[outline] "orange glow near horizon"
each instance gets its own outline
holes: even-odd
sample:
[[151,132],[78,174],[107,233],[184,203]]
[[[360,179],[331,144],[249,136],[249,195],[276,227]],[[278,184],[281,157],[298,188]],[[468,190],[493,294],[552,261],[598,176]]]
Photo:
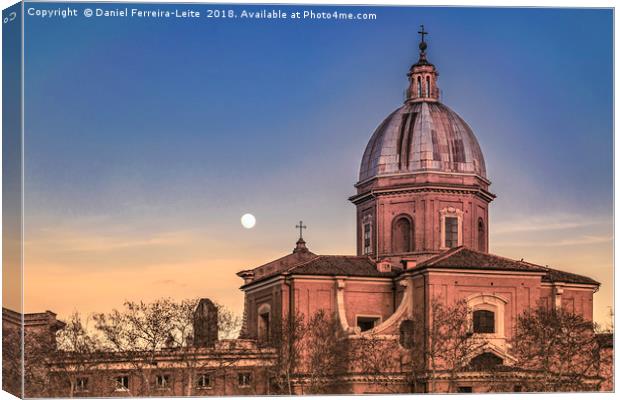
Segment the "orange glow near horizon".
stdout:
[[[295,238],[293,232],[277,235],[269,234],[265,228],[239,242],[237,230],[222,231],[219,237],[208,231],[188,230],[130,237],[115,229],[90,228],[81,232],[64,228],[39,230],[25,242],[25,312],[54,311],[62,318],[75,311],[85,315],[95,312],[105,312],[121,307],[125,300],[151,300],[162,297],[177,299],[208,297],[241,315],[243,310],[243,295],[239,288],[243,282],[235,274],[240,270],[255,267],[282,256],[292,249]],[[612,237],[606,234],[611,222],[587,220],[584,224],[563,224],[555,217],[556,225],[550,226],[543,220],[513,224],[508,221],[491,225],[491,252],[516,259],[525,257],[526,261],[549,266],[592,277],[602,283],[600,291],[595,295],[594,312],[595,320],[604,325],[609,323],[609,310],[613,297],[612,270]],[[309,248],[317,254],[354,254],[353,240],[343,240],[342,236],[326,231],[308,235]],[[352,225],[346,226],[351,239],[354,235]],[[558,240],[549,240],[550,234]],[[350,246],[337,245],[349,242]],[[275,245],[283,242],[284,246]]]

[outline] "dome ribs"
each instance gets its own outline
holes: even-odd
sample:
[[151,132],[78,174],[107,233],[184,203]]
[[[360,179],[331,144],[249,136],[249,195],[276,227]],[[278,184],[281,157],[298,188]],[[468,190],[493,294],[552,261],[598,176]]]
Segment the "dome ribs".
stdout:
[[397,154],[399,154],[399,170],[407,170],[409,166],[409,157],[411,150],[413,134],[418,112],[407,112],[402,115],[402,124],[401,122],[399,137],[397,143],[398,147],[397,150]]

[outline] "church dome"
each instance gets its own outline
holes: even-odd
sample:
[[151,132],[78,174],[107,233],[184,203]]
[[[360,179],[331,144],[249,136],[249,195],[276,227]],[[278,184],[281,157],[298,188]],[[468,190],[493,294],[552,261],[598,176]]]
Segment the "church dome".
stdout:
[[410,69],[408,74],[409,84],[405,104],[392,113],[378,126],[367,145],[362,160],[359,176],[360,182],[379,176],[425,172],[458,173],[477,175],[486,179],[486,171],[483,155],[474,133],[465,121],[457,114],[439,101],[440,90],[437,86],[438,73],[434,65],[428,62],[426,55],[427,44],[424,39],[425,32],[423,26],[420,32],[422,39],[419,45],[419,59]]
[[478,142],[472,130],[460,116],[448,107],[437,101],[408,101],[405,105],[392,112],[376,129],[367,145],[362,160],[359,176],[359,182],[378,176],[422,172],[438,172],[474,174],[486,178],[485,162]]

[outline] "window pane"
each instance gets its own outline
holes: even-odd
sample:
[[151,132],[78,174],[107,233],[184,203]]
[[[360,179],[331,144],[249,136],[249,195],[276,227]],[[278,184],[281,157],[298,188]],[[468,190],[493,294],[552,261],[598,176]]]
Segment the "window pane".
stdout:
[[445,217],[445,247],[452,248],[458,246],[458,219],[455,217]]
[[116,381],[116,388],[121,390],[128,389],[129,385],[128,384],[128,377],[126,376],[120,376],[115,379]]
[[474,325],[474,333],[495,333],[494,324],[494,314],[492,311],[482,310],[478,310],[473,313]]
[[251,374],[249,373],[240,373],[238,376],[238,382],[239,386],[249,386],[251,382]]
[[367,331],[372,329],[377,325],[379,321],[379,317],[358,317],[357,320],[357,325],[360,329],[362,332]]
[[369,223],[365,223],[363,229],[363,254],[370,254],[371,252],[371,224]]
[[211,376],[207,374],[203,374],[199,376],[198,381],[198,387],[204,388],[211,387],[210,377]]

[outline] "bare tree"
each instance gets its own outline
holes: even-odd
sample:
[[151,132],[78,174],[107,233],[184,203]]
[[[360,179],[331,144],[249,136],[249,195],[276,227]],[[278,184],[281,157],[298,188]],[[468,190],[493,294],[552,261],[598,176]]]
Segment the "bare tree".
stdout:
[[169,299],[158,299],[151,303],[125,301],[123,311],[114,310],[108,314],[96,314],[94,318],[96,322],[96,327],[102,334],[108,349],[117,352],[118,356],[125,356],[127,362],[131,364],[139,377],[141,382],[139,394],[144,395],[150,395],[152,371],[157,369],[157,355],[165,347],[170,344],[170,334],[174,331],[177,318],[173,301]]
[[278,394],[283,394],[294,395],[293,384],[294,379],[299,372],[300,364],[300,359],[303,349],[303,342],[306,331],[306,326],[303,314],[297,313],[289,313],[282,319],[276,319],[272,337],[269,344],[275,348],[276,352],[276,360],[270,371],[272,378],[273,390]]
[[22,328],[18,325],[9,324],[3,321],[2,332],[2,389],[18,397],[23,397],[22,390],[22,378],[23,362],[21,342],[22,341],[20,331]]
[[223,305],[215,301],[215,305],[218,310],[218,329],[219,339],[233,339],[238,338],[241,329],[242,323],[242,318],[237,314],[232,311]]
[[354,371],[362,374],[367,377],[367,383],[382,388],[385,392],[399,393],[403,392],[402,381],[400,378],[402,363],[402,355],[403,351],[399,349],[398,342],[390,338],[383,337],[371,331],[356,338],[350,340],[351,358],[351,367]]
[[[470,316],[471,311],[463,298],[448,307],[435,298],[431,304],[432,312],[432,317],[429,340],[435,343],[433,358],[435,361],[439,360],[441,366],[450,374],[450,392],[456,391],[457,373],[465,370],[469,361],[480,349],[486,345],[486,341],[474,338],[472,323]],[[436,371],[437,363],[432,370]]]
[[560,309],[540,306],[526,311],[518,317],[516,333],[513,339],[513,351],[518,360],[517,366],[521,368],[539,373],[539,378],[525,381],[523,385],[528,391],[551,392],[558,392],[592,390],[597,388],[598,360],[599,348],[595,333],[595,324],[579,315]]
[[303,370],[308,379],[308,392],[313,394],[320,393],[333,393],[338,391],[337,377],[348,370],[349,356],[349,342],[346,335],[342,330],[339,321],[333,316],[329,315],[323,310],[319,310],[308,320],[303,350],[304,356]]
[[80,315],[77,312],[72,314],[66,322],[66,326],[56,333],[57,350],[50,355],[50,361],[53,372],[62,378],[54,382],[61,385],[60,390],[68,388],[67,397],[74,397],[78,378],[84,377],[95,368],[94,358],[100,354],[101,346],[100,340],[88,327],[88,319],[84,324]]

